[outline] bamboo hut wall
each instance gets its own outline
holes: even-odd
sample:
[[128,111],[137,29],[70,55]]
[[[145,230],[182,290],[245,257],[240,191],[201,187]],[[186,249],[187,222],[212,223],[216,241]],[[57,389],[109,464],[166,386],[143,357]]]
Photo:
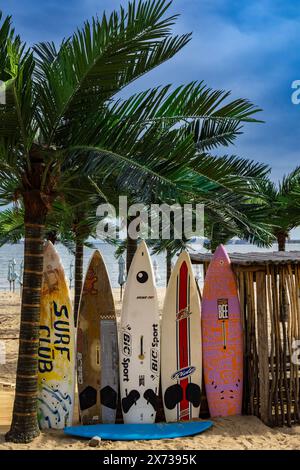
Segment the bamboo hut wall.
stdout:
[[[233,268],[236,274],[241,307],[244,336],[244,382],[243,413],[257,416],[266,424],[270,426],[294,425],[300,423],[300,358],[297,354],[295,341],[300,340],[300,264],[294,263],[289,259],[284,263],[276,263],[265,259],[263,264],[233,264]],[[204,273],[206,273],[210,260],[204,260]]]

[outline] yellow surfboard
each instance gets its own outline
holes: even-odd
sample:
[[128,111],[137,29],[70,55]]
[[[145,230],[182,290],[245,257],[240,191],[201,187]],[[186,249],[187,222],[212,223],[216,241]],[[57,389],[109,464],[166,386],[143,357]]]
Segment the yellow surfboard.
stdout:
[[50,428],[61,429],[72,424],[74,401],[75,373],[75,334],[74,319],[69,289],[62,264],[58,254],[51,242],[47,242],[44,249],[43,281],[41,299],[40,328],[38,362],[38,416],[40,428],[45,429]]

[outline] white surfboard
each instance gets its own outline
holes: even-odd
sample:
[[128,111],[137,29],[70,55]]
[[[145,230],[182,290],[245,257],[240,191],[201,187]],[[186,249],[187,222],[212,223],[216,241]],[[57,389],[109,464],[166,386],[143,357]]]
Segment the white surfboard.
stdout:
[[154,423],[157,409],[159,388],[160,360],[160,329],[157,296],[151,260],[146,243],[142,240],[133,259],[128,275],[122,308],[119,351],[120,388],[123,417],[125,423]]
[[181,252],[173,271],[168,284],[163,311],[162,322],[161,369],[162,391],[166,422],[187,421],[199,417],[201,396],[202,372],[201,327],[200,302],[190,258],[187,252]]
[[41,297],[40,328],[38,358],[38,416],[40,428],[45,429],[49,428],[60,429],[72,425],[74,402],[75,376],[75,336],[74,317],[68,284],[60,258],[51,242],[47,242],[44,249],[43,279]]

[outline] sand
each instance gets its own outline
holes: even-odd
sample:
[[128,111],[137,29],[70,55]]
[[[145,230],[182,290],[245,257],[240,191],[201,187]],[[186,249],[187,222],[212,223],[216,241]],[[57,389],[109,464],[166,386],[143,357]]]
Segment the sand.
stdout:
[[[233,449],[238,450],[300,450],[300,427],[271,429],[264,425],[258,418],[250,416],[241,416],[213,420],[213,428],[198,436],[178,439],[168,439],[157,441],[138,441],[122,442],[102,441],[100,449],[106,450],[136,450],[140,449],[153,450],[225,450]],[[91,450],[87,441],[64,436],[63,432],[57,431],[42,432],[31,444],[19,445],[5,442],[4,435],[9,428],[12,413],[18,344],[20,301],[20,295],[6,292],[0,294],[0,341],[4,343],[6,351],[6,363],[2,364],[0,359],[0,450],[25,449],[42,449]],[[120,310],[119,290],[115,290],[115,295],[117,311]],[[160,308],[162,305],[164,291],[162,288],[159,292]]]

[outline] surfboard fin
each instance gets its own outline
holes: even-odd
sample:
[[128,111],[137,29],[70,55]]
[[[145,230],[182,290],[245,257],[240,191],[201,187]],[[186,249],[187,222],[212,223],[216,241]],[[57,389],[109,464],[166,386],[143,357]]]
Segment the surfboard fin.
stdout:
[[165,406],[169,409],[174,409],[177,404],[183,399],[183,391],[180,385],[179,384],[175,384],[167,388],[164,395]]
[[152,389],[147,389],[149,390],[146,390],[143,396],[144,396],[145,400],[147,400],[147,404],[150,403],[153,407],[156,412],[158,408],[158,397]]
[[136,390],[132,390],[126,397],[122,399],[122,408],[125,414],[128,413],[128,412],[132,406],[136,404],[136,403],[140,397],[140,393]]
[[95,405],[97,401],[97,393],[96,389],[90,386],[88,386],[80,393],[79,398],[80,406],[80,410],[83,411]]
[[200,406],[201,400],[201,390],[199,385],[194,383],[189,383],[186,388],[186,399],[196,408]]
[[101,405],[105,406],[111,409],[116,409],[117,407],[117,392],[112,388],[113,387],[107,386],[100,390],[100,397]]

